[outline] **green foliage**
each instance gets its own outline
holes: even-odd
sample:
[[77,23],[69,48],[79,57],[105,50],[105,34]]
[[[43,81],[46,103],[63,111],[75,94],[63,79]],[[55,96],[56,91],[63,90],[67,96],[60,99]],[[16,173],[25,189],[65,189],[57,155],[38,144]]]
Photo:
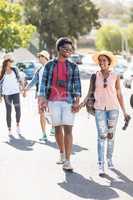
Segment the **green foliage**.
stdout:
[[130,51],[133,50],[133,23],[131,24],[129,24],[127,28],[120,28],[119,26],[115,25],[107,25],[103,26],[97,31],[96,38],[96,47],[98,50],[102,50],[104,49],[109,50],[115,53],[118,53],[124,50],[125,51],[127,51],[129,49]]
[[5,0],[0,0],[0,49],[4,49],[7,51],[5,52],[12,51],[17,48],[22,47],[26,47],[28,44],[32,36],[32,33],[36,30],[34,26],[32,25],[26,25],[22,24],[21,20],[22,18],[23,8],[18,4],[12,4]]
[[129,24],[126,32],[128,40],[128,45],[130,50],[132,50],[133,48],[133,23],[131,24]]
[[129,13],[130,18],[130,22],[133,23],[133,7],[131,7],[130,10],[130,15]]
[[98,18],[98,11],[95,7],[90,0],[36,0],[25,0],[25,16],[28,23],[30,22],[31,23],[37,27],[37,30],[40,36],[39,41],[40,39],[40,49],[43,49],[45,45],[48,49],[50,49],[54,48],[55,44],[55,42],[59,37],[63,36],[67,36],[73,38],[78,38],[80,34],[81,35],[87,33],[91,30],[93,26],[97,27],[99,25]]
[[113,52],[116,53],[120,52],[122,49],[122,30],[119,26],[115,25],[106,25],[102,26],[97,32],[96,39],[96,46],[98,50],[102,50],[105,49]]

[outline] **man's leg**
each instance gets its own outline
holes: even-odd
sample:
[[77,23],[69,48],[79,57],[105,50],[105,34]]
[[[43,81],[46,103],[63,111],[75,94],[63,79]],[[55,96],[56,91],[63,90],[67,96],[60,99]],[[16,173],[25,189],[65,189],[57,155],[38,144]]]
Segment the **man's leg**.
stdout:
[[40,117],[40,122],[42,131],[42,135],[43,135],[41,139],[39,140],[42,140],[47,141],[46,128],[46,122],[45,115],[44,111],[40,111],[39,113]]
[[40,121],[42,132],[45,133],[46,131],[46,127],[45,129],[46,125],[45,115],[43,111],[41,114],[40,112]]
[[72,151],[72,145],[73,141],[72,132],[72,126],[68,125],[64,125],[64,140],[65,150],[66,160],[70,160],[70,156]]
[[73,169],[70,162],[70,158],[72,150],[73,137],[72,136],[72,125],[64,125],[64,138],[65,152],[66,159],[63,166],[63,169],[69,171],[73,171]]
[[64,152],[65,154],[64,149],[64,138],[62,128],[62,126],[56,126],[55,129],[55,137],[60,153],[60,158],[58,162],[57,160],[57,164],[63,164],[65,159],[65,157]]

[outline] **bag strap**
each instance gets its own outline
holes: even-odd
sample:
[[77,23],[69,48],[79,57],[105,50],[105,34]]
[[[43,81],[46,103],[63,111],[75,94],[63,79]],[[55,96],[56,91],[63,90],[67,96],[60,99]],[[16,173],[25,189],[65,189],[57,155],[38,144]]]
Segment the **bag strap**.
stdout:
[[20,76],[18,70],[16,68],[12,67],[13,72],[14,72],[16,77],[19,83],[20,79]]

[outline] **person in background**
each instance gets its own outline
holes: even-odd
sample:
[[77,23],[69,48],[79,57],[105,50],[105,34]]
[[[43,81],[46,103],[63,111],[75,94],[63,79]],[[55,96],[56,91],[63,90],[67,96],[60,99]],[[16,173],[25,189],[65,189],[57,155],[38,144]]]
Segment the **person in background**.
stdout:
[[[118,119],[119,111],[119,106],[120,104],[125,121],[128,120],[128,114],[126,113],[123,96],[121,90],[120,84],[120,80],[119,76],[114,73],[111,69],[115,66],[117,61],[115,55],[112,54],[112,52],[104,51],[96,53],[95,53],[92,58],[93,58],[94,62],[99,65],[100,69],[96,74],[95,89],[94,95],[95,99],[94,107],[95,109],[95,116],[97,131],[97,144],[98,158],[99,176],[104,175],[105,171],[104,170],[104,166],[105,162],[104,158],[105,148],[105,142],[107,139],[107,146],[106,153],[108,168],[112,169],[114,167],[112,159],[114,147],[115,132]],[[83,102],[80,105],[80,107],[85,106],[86,102],[87,102],[87,98],[85,98]]]
[[21,78],[23,85],[22,87],[25,88],[28,83],[26,79],[26,74],[24,73],[24,69],[21,67],[19,71],[19,74]]
[[[36,85],[36,92],[38,97],[38,90],[40,83],[42,79],[42,76],[45,66],[49,59],[49,53],[47,51],[43,50],[44,51],[39,52],[37,55],[38,58],[40,63],[43,65],[38,69],[33,77],[33,78],[29,84],[25,87],[24,92],[24,96],[26,96],[26,91],[27,91],[32,87],[35,85]],[[42,132],[42,138],[40,138],[40,141],[47,141],[46,126],[46,118],[44,109],[41,109],[38,105],[38,109],[40,117],[40,121]],[[54,127],[52,127],[51,132],[51,134],[54,134]],[[39,105],[39,100],[38,103]]]
[[20,120],[21,116],[20,99],[20,85],[22,90],[23,90],[23,83],[20,77],[19,73],[17,69],[13,67],[13,62],[14,62],[12,54],[9,53],[4,56],[4,60],[2,64],[2,68],[0,76],[0,97],[1,101],[3,96],[4,99],[6,108],[6,118],[9,134],[9,138],[12,134],[11,123],[12,103],[13,103],[15,109],[16,115],[16,131],[19,136],[20,132]]
[[73,51],[73,45],[72,41],[68,38],[61,38],[56,41],[56,46],[58,53],[58,57],[52,60],[47,63],[44,70],[40,87],[39,91],[40,107],[47,108],[48,106],[52,116],[52,123],[55,128],[55,136],[60,152],[60,158],[57,164],[63,164],[63,169],[65,170],[72,171],[73,169],[71,165],[70,159],[72,148],[73,139],[72,134],[72,128],[74,123],[75,113],[78,112],[79,101],[81,94],[81,83],[79,74],[79,70],[76,64],[73,63],[68,60],[69,57]]

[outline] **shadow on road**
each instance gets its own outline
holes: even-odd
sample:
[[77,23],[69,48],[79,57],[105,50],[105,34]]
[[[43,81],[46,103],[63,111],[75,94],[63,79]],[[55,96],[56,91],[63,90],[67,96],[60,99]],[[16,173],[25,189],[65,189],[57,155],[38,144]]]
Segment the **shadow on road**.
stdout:
[[66,180],[65,182],[59,183],[58,184],[60,187],[80,197],[87,199],[107,200],[115,198],[118,198],[119,196],[116,191],[115,191],[111,188],[108,186],[101,185],[95,182],[92,178],[88,179],[87,179],[81,175],[77,173],[73,172],[74,173],[66,172],[65,171]]
[[19,150],[24,151],[32,151],[33,150],[32,146],[36,143],[34,142],[36,141],[28,140],[21,135],[18,136],[20,137],[16,139],[14,136],[10,136],[10,141],[8,142],[4,142],[7,144]]
[[108,180],[112,183],[109,185],[113,188],[121,190],[121,191],[126,193],[130,196],[133,197],[133,181],[131,180],[123,174],[119,171],[119,170],[115,169],[110,170],[115,173],[117,176],[119,180],[113,179],[112,177],[108,176],[108,175],[103,178],[109,179]]
[[[74,154],[78,152],[85,151],[89,150],[88,149],[75,144],[73,144],[72,153],[73,154]],[[58,147],[56,143],[57,142],[52,142],[48,140],[48,141],[44,143],[45,142],[35,142],[37,143],[45,145],[47,145],[53,148],[58,149]]]

